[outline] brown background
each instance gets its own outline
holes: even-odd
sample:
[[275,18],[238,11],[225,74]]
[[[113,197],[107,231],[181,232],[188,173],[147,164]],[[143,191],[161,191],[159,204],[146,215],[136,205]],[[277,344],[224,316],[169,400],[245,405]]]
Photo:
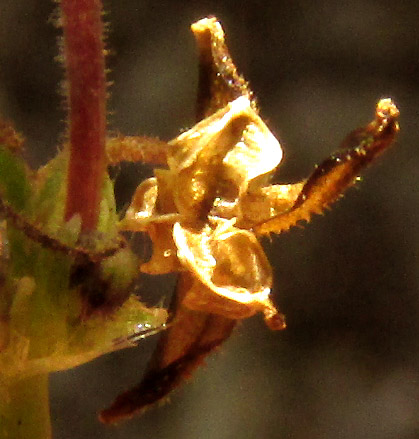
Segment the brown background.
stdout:
[[[349,131],[371,120],[376,100],[390,95],[400,107],[402,132],[395,147],[365,175],[364,181],[354,189],[324,217],[315,218],[310,225],[273,239],[267,248],[275,269],[274,297],[288,317],[289,328],[283,333],[270,333],[259,317],[242,323],[230,341],[196,375],[193,381],[172,397],[172,403],[116,428],[103,427],[96,419],[96,411],[110,403],[116,394],[138,381],[156,340],[148,339],[137,348],[105,357],[82,367],[51,377],[52,405],[55,439],[103,438],[192,439],[262,438],[323,439],[414,439],[419,437],[418,316],[419,233],[418,204],[419,49],[418,32],[419,2],[411,1],[356,0],[345,2],[326,0],[266,1],[170,1],[114,0],[105,2],[110,23],[109,46],[116,52],[110,59],[112,91],[110,126],[126,134],[147,134],[169,139],[193,123],[197,68],[194,42],[188,25],[209,13],[217,15],[224,24],[233,57],[258,96],[262,114],[285,148],[285,160],[276,181],[294,182],[308,175],[313,166],[334,150]],[[53,58],[57,52],[55,41],[58,31],[46,22],[55,6],[48,0],[0,0],[0,112],[10,118],[27,137],[31,163],[38,164],[53,156],[64,125],[57,88],[63,72]],[[149,170],[128,165],[122,168],[118,183],[122,205]],[[170,291],[170,279],[156,280],[144,279],[143,295],[150,304],[155,304]]]

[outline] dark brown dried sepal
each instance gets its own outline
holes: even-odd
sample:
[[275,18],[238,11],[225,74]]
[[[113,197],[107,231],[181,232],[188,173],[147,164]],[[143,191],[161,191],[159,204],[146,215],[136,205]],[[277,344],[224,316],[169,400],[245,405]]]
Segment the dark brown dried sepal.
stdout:
[[209,17],[198,21],[191,26],[192,31],[194,34],[199,51],[199,79],[196,114],[199,121],[209,116],[241,96],[246,96],[252,103],[253,108],[257,109],[252,98],[253,94],[244,78],[238,73],[230,55],[224,39],[224,33],[220,24],[215,17]]
[[399,129],[397,121],[399,114],[398,109],[390,99],[383,99],[377,104],[375,120],[363,128],[354,131],[345,139],[342,145],[343,148],[320,164],[307,180],[294,204],[288,211],[254,227],[254,231],[258,234],[279,233],[287,230],[302,220],[309,221],[313,214],[321,214],[325,208],[338,199],[345,190],[354,184],[361,171],[375,159],[391,145]]
[[182,305],[182,301],[193,280],[192,275],[183,272],[179,277],[176,292],[169,311],[174,318],[167,330],[163,333],[149,365],[148,369],[140,384],[118,396],[110,408],[103,410],[100,414],[100,420],[108,425],[142,413],[156,403],[164,401],[167,396],[191,376],[192,372],[202,364],[206,356],[212,352],[229,337],[237,321],[213,314],[191,310]]

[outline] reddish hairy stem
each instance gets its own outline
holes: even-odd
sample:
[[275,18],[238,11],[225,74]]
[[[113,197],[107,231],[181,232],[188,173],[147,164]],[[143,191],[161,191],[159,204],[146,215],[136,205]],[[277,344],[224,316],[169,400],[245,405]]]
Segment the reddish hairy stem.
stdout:
[[64,36],[64,54],[68,85],[70,154],[65,219],[67,220],[77,213],[81,216],[83,231],[93,231],[97,226],[102,185],[106,170],[105,153],[106,113],[106,87],[102,14],[102,0],[61,0],[62,19]]

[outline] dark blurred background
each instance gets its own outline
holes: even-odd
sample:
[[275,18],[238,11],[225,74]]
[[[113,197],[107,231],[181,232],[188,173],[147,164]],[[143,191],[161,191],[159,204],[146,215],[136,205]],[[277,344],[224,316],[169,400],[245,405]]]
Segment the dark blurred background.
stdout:
[[[419,111],[419,43],[418,34],[419,2],[413,1],[354,0],[345,2],[327,0],[263,1],[177,1],[105,0],[110,28],[107,45],[115,51],[109,60],[112,85],[110,128],[128,134],[147,134],[169,139],[193,124],[197,71],[197,57],[189,24],[211,13],[222,21],[233,58],[252,86],[261,106],[261,113],[284,146],[285,160],[275,179],[286,184],[307,176],[316,164],[337,148],[347,133],[372,119],[376,102],[383,97],[393,97],[401,112],[401,133],[395,147],[368,171],[361,183],[323,217],[315,217],[311,224],[274,238],[266,249],[275,268],[274,297],[289,321],[286,332],[270,333],[259,316],[243,322],[228,343],[197,372],[193,380],[173,396],[171,403],[115,428],[102,426],[95,415],[120,392],[139,381],[157,338],[146,339],[139,347],[102,358],[82,367],[52,376],[51,381],[54,439],[110,438],[185,439],[269,438],[316,439],[419,439],[419,312],[418,141]],[[57,89],[63,73],[59,64],[52,59],[57,55],[56,39],[59,31],[46,21],[56,7],[50,0],[0,0],[0,113],[12,119],[27,138],[28,156],[35,167],[53,156],[63,133],[65,117]],[[117,184],[122,204],[127,201],[138,183],[152,171],[148,168],[127,165],[121,169]],[[144,279],[143,296],[154,306],[171,291],[166,280]]]

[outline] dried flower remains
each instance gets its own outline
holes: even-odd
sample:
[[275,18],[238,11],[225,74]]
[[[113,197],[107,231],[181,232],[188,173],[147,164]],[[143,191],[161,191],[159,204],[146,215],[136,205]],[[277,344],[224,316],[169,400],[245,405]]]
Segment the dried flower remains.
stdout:
[[141,266],[141,271],[150,274],[179,273],[177,288],[169,311],[172,316],[170,326],[163,334],[143,380],[137,387],[119,396],[110,408],[101,413],[101,420],[108,423],[132,416],[167,396],[169,392],[182,383],[207,355],[229,337],[237,321],[261,312],[269,329],[285,329],[285,320],[270,298],[272,283],[272,270],[259,241],[260,236],[284,232],[301,221],[309,221],[313,214],[319,214],[355,182],[361,170],[391,145],[398,128],[397,120],[399,112],[390,99],[382,99],[376,106],[375,120],[350,134],[339,151],[317,166],[311,176],[300,182],[284,185],[272,185],[268,182],[283,158],[282,147],[259,116],[257,106],[247,82],[238,74],[225,45],[223,31],[216,18],[205,18],[192,25],[199,51],[199,83],[196,125],[168,143],[140,137],[131,138],[121,137],[108,142],[109,162],[116,163],[124,160],[153,162],[165,166],[155,170],[155,176],[140,184],[121,223],[121,230],[148,233],[153,243],[152,258]]

